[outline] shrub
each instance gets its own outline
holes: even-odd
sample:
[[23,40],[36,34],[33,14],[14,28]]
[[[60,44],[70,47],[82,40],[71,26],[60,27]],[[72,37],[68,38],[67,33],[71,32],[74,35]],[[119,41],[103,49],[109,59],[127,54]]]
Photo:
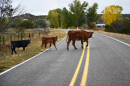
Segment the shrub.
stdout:
[[38,28],[47,28],[47,26],[46,21],[42,19],[43,20],[40,20],[36,21],[35,27]]
[[123,26],[120,32],[120,33],[129,34],[130,34],[130,20],[127,16],[123,22]]
[[88,24],[90,30],[91,29],[92,29],[96,27],[96,24],[93,22]]
[[34,23],[33,25],[32,21],[28,20],[25,20],[19,24],[19,27],[22,27],[27,29],[34,28]]
[[114,32],[120,32],[123,26],[123,20],[115,20],[117,21],[113,21],[111,24],[112,29],[113,27]]
[[110,25],[106,25],[105,27],[105,31],[108,32],[114,32],[113,27]]

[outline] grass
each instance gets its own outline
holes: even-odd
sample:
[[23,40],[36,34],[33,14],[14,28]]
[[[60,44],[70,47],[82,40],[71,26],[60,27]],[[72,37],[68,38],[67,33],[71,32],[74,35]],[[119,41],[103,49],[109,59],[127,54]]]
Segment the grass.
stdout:
[[[17,54],[15,54],[11,55],[11,51],[10,44],[5,45],[7,46],[2,46],[2,49],[0,51],[0,72],[4,71],[14,66],[15,65],[16,65],[28,59],[37,54],[41,52],[41,40],[43,36],[42,36],[38,37],[38,36],[31,39],[31,43],[26,47],[24,52],[22,52],[23,50],[23,48],[20,48],[19,51],[16,47],[16,50]],[[59,40],[55,43],[57,43],[63,39],[66,35],[66,32],[57,30],[50,30],[49,34],[45,35],[44,36],[47,37],[58,36],[59,38]],[[48,43],[47,48],[49,48],[49,44]],[[43,52],[45,50],[44,46],[43,48]]]

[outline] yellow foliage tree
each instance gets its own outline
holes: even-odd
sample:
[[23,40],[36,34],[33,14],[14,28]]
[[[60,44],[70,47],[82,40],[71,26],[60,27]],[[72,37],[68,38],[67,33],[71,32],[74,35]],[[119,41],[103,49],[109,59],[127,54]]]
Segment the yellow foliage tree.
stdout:
[[106,8],[102,11],[103,15],[102,17],[101,15],[101,19],[103,20],[103,22],[109,25],[113,22],[113,21],[122,19],[122,12],[123,8],[120,6],[111,5],[111,6],[104,7]]

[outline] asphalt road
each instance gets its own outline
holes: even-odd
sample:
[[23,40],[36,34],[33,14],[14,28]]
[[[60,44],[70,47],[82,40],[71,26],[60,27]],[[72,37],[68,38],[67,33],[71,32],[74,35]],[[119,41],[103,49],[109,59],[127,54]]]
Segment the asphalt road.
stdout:
[[[76,69],[77,69],[77,65],[78,65],[82,55],[83,49],[81,49],[81,43],[80,41],[76,41],[76,47],[79,49],[75,50],[71,42],[69,46],[70,51],[67,51],[67,48],[66,39],[65,39],[57,45],[57,49],[56,51],[54,47],[50,50],[52,51],[47,51],[39,55],[23,64],[20,65],[14,68],[9,71],[2,74],[0,74],[0,86],[69,86],[71,82]],[[88,53],[88,48],[85,48],[84,54],[83,55],[83,59],[74,83],[74,86],[80,86],[81,80],[82,82],[82,77],[84,69],[84,66],[86,62],[86,55],[89,54],[89,62],[88,69],[87,73],[86,86],[130,86],[130,47],[126,45],[107,37],[96,33],[94,33],[94,38],[89,39],[89,47],[90,53]]]

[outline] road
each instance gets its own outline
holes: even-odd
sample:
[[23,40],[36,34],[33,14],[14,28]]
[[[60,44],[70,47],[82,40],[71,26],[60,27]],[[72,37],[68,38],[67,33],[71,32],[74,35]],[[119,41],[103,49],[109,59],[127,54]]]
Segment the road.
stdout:
[[[126,45],[100,34],[96,33],[94,33],[94,38],[89,39],[89,47],[84,49],[81,49],[81,43],[80,41],[76,41],[76,47],[79,49],[75,50],[71,42],[69,46],[70,51],[67,51],[66,46],[67,46],[66,41],[66,39],[61,42],[57,45],[57,50],[53,47],[50,52],[49,49],[45,52],[36,56],[32,59],[2,74],[1,72],[0,77],[0,86],[67,86],[71,86],[71,82],[74,81],[74,86],[80,86],[81,82],[83,81],[85,82],[84,86],[130,86],[130,46]],[[76,77],[74,79],[74,75],[78,69]],[[78,68],[78,66],[80,63],[81,60],[81,64]],[[83,75],[83,73],[85,73],[88,75]],[[89,69],[86,72],[85,69]],[[85,67],[85,64],[89,64],[87,65]],[[86,79],[82,78],[85,77]],[[84,55],[83,53],[84,50]]]

